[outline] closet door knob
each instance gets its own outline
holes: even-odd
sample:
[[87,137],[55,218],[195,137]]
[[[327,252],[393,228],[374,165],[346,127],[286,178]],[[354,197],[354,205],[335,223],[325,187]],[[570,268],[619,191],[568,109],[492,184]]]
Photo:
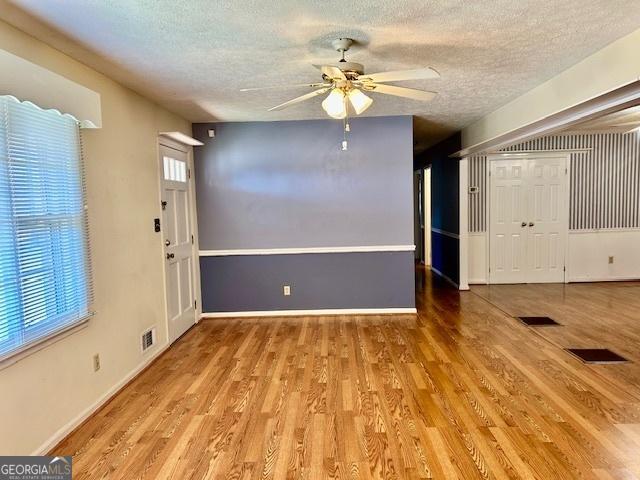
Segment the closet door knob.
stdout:
[[534,223],[533,222],[529,222],[529,227],[533,227],[534,225]]
[[527,225],[527,223],[526,222],[522,222],[521,225],[521,227],[526,227]]

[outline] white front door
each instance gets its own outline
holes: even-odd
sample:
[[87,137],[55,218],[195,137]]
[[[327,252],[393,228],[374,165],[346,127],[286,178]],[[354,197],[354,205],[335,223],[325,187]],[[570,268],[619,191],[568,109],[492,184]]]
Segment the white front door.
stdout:
[[494,158],[490,163],[490,224],[489,229],[490,283],[540,283],[564,281],[564,252],[568,225],[566,211],[566,156],[508,156]]
[[166,304],[169,338],[170,344],[174,341],[195,323],[196,317],[193,274],[194,270],[193,247],[193,232],[191,222],[190,172],[187,152],[160,144],[161,189],[163,214],[161,231],[163,236],[166,289]]

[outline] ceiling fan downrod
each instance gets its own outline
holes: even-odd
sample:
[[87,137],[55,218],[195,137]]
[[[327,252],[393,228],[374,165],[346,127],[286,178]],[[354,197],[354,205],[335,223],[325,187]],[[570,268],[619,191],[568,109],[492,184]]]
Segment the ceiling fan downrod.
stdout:
[[345,56],[345,52],[349,50],[353,43],[353,39],[347,38],[339,38],[332,41],[332,45],[336,51],[341,52],[341,58],[338,63],[345,63],[346,61]]

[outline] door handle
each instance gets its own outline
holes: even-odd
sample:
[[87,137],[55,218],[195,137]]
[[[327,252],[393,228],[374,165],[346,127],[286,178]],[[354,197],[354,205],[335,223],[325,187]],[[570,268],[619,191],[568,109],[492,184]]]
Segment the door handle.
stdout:
[[171,245],[171,241],[168,239],[166,239],[165,242],[165,246],[169,246]]
[[166,258],[169,260],[174,258],[176,256],[172,253],[167,253]]
[[527,223],[523,221],[521,224],[521,227],[526,227],[527,225]]
[[534,223],[533,222],[529,222],[529,227],[533,227],[534,225]]

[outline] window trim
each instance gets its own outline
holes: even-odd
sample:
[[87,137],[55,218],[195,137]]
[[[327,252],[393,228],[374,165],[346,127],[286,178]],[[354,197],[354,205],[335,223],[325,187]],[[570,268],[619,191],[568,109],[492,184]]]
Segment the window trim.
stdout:
[[56,330],[45,336],[24,345],[0,357],[0,371],[39,351],[44,349],[84,329],[89,325],[89,320],[96,314],[92,312],[80,320],[59,330]]

